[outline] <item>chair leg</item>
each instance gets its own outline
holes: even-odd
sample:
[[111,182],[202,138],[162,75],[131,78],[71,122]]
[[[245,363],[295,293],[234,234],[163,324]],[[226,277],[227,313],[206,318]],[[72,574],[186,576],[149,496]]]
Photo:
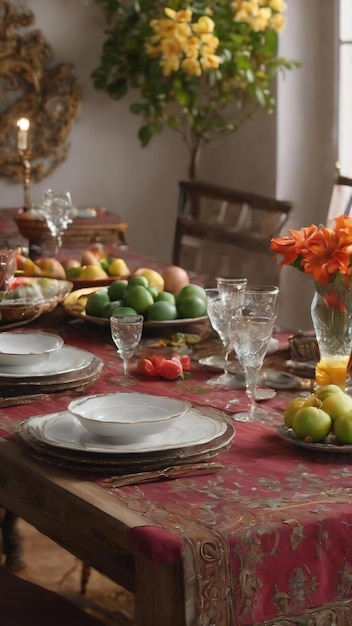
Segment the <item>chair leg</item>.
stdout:
[[18,530],[17,525],[18,517],[11,512],[6,510],[1,524],[2,530],[2,534],[3,552],[5,556],[5,564],[8,569],[15,572],[24,568],[25,564],[23,558],[23,552],[24,554],[22,538]]
[[80,593],[81,595],[85,595],[87,586],[90,576],[91,571],[91,567],[88,563],[84,562],[82,563],[81,576],[81,586]]

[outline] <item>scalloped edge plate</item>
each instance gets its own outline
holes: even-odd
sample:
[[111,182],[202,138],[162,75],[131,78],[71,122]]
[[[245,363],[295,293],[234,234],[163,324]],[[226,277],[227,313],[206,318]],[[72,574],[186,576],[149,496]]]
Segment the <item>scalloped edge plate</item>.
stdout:
[[[78,302],[79,298],[86,296],[98,290],[100,287],[91,287],[72,291],[63,301],[62,305],[66,312],[70,315],[101,326],[109,326],[109,319],[86,315],[86,313],[82,309]],[[173,328],[179,328],[208,320],[208,315],[198,317],[159,321],[144,321],[144,328],[160,328],[164,329]]]

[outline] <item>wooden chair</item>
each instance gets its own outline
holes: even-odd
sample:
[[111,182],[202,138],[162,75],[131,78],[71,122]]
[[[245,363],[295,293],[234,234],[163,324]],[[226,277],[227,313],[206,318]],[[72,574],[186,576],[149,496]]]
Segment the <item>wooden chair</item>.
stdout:
[[0,586],[1,590],[0,613],[0,623],[4,626],[84,626],[98,626],[102,623],[86,613],[70,601],[56,593],[47,590],[35,584],[19,578],[4,566],[0,564]]
[[251,193],[228,188],[200,181],[180,181],[179,186],[179,203],[173,249],[173,263],[200,274],[206,274],[211,282],[217,275],[247,277],[249,282],[277,284],[280,269],[270,250],[270,241],[273,236],[278,236],[292,209],[292,203]]
[[336,165],[336,175],[327,215],[327,226],[332,226],[334,218],[342,214],[352,216],[352,178],[341,175],[341,167],[338,162]]

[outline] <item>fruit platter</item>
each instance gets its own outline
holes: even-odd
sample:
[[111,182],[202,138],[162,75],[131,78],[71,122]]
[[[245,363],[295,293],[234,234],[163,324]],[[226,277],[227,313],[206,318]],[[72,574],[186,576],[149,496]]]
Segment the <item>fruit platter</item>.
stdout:
[[178,292],[165,291],[162,287],[164,283],[155,284],[155,272],[153,273],[154,281],[147,280],[146,275],[151,278],[150,269],[143,273],[136,274],[124,279],[117,279],[106,286],[100,287],[92,287],[73,291],[64,299],[63,306],[68,314],[96,324],[108,326],[110,315],[133,315],[137,313],[143,315],[145,320],[144,324],[145,328],[174,328],[183,327],[193,323],[208,320],[205,290],[201,286],[187,282]]
[[120,277],[128,276],[132,273],[124,260],[120,258],[108,256],[102,246],[95,244],[92,245],[82,253],[80,260],[72,257],[59,259],[47,257],[39,258],[33,260],[18,253],[16,255],[16,274],[35,277],[42,276],[51,278],[68,280],[72,282],[74,287],[79,288],[91,286],[99,286],[106,285]]
[[337,453],[352,453],[352,398],[338,386],[334,384],[328,384],[316,388],[308,398],[298,397],[293,399],[288,405],[284,414],[284,423],[279,427],[277,432],[282,439],[297,446],[319,451]]
[[28,323],[42,314],[52,311],[58,303],[62,302],[67,295],[71,292],[73,285],[71,281],[53,279],[45,277],[33,277],[20,276],[12,278],[11,286],[8,291],[0,291],[0,330],[6,330],[13,327]]

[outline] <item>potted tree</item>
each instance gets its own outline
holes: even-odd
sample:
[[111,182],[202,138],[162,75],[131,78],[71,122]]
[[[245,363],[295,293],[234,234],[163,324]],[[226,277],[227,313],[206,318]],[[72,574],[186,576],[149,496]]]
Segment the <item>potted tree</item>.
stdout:
[[133,89],[139,94],[138,100],[130,106],[130,112],[141,116],[142,122],[138,135],[142,145],[147,146],[155,134],[167,126],[180,134],[189,151],[189,178],[196,178],[199,154],[205,144],[225,134],[233,132],[261,107],[271,113],[276,105],[271,86],[279,70],[287,70],[299,64],[278,57],[278,37],[285,24],[285,2],[281,0],[196,0],[170,0],[166,6],[159,0],[94,0],[105,9],[107,24],[107,37],[104,43],[99,65],[92,74],[95,87],[106,92],[112,99],[120,99]]

